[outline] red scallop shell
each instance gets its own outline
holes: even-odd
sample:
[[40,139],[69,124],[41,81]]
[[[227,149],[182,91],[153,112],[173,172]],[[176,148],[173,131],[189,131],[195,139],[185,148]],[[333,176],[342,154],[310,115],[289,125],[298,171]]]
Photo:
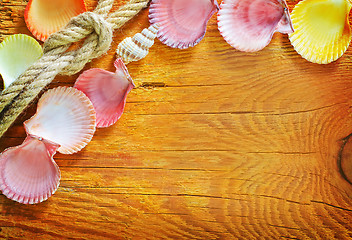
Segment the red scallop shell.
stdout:
[[130,76],[126,67],[121,58],[118,58],[115,62],[116,72],[114,73],[101,69],[93,68],[82,73],[78,78],[74,86],[76,88],[86,94],[91,101],[96,111],[96,123],[98,128],[107,127],[115,123],[120,118],[123,113],[128,93],[134,88],[134,84]]
[[59,145],[37,137],[28,135],[24,142],[20,146],[9,148],[0,155],[0,188],[3,194],[13,200],[25,204],[33,204],[41,202],[50,197],[58,188],[60,180],[60,171],[53,158]]

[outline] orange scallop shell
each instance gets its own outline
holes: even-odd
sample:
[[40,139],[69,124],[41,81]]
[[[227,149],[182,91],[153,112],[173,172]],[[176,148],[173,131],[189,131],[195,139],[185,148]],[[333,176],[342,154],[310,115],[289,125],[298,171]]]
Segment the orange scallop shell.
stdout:
[[65,26],[66,26],[70,19],[86,11],[86,7],[83,0],[29,0],[29,1],[25,10],[24,16],[27,27],[36,38],[42,41],[46,40],[50,34],[56,32]]

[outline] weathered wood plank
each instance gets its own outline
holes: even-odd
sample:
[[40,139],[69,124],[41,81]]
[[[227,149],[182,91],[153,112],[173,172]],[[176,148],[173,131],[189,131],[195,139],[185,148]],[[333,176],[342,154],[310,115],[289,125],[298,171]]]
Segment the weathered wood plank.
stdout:
[[[47,239],[67,238],[80,239],[150,239],[160,238],[193,239],[265,238],[324,239],[344,239],[352,237],[352,217],[351,186],[340,174],[337,162],[343,139],[352,132],[351,103],[352,90],[351,73],[351,47],[337,62],[327,65],[318,65],[307,62],[296,53],[285,35],[276,34],[268,47],[258,53],[242,53],[230,47],[218,33],[215,15],[209,23],[205,39],[196,47],[185,50],[171,49],[157,41],[147,58],[139,62],[129,64],[128,68],[137,86],[129,95],[124,116],[111,128],[97,130],[92,142],[82,151],[73,155],[54,155],[62,174],[61,184],[55,195],[45,202],[34,206],[26,206],[15,203],[0,194],[0,237],[30,239],[36,237]],[[0,1],[0,37],[19,32],[29,34],[22,17],[26,1]],[[113,71],[114,51],[121,40],[148,26],[148,11],[146,10],[116,33],[113,45],[107,55],[88,64],[85,68],[98,67]],[[25,136],[22,122],[30,117],[36,109],[32,105],[0,141],[0,150],[20,144]],[[61,85],[72,86],[78,75],[68,77],[58,76],[49,88]],[[88,9],[93,9],[97,1],[87,1]],[[343,156],[348,160],[350,150],[346,148]],[[291,11],[297,1],[289,1]],[[127,1],[117,1],[115,8]]]

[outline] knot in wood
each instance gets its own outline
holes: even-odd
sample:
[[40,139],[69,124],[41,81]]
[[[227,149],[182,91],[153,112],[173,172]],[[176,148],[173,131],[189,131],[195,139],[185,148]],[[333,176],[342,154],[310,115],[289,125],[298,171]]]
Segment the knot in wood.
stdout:
[[352,184],[352,138],[352,134],[348,135],[343,141],[338,157],[337,161],[337,165],[342,176],[351,186]]

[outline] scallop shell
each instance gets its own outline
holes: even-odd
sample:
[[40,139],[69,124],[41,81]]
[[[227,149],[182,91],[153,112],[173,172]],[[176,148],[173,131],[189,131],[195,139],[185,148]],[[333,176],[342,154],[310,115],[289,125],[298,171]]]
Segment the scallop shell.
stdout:
[[42,41],[46,40],[50,34],[56,32],[62,28],[67,25],[67,24],[71,18],[80,14],[86,11],[84,0],[54,0],[50,1],[46,0],[30,0],[27,5],[24,15],[26,24],[28,28],[36,38]]
[[83,92],[71,87],[57,87],[59,88],[52,89],[43,94],[38,103],[36,114],[24,123],[27,133],[33,135],[49,140],[60,145],[58,152],[66,154],[71,154],[79,151],[87,145],[92,138],[95,131],[96,118],[94,108],[87,96]]
[[158,39],[170,47],[183,49],[194,46],[202,40],[205,34],[207,22],[218,9],[218,3],[214,0],[152,0],[149,11],[149,19],[151,24],[159,24]]
[[261,50],[269,44],[275,32],[288,33],[293,32],[293,29],[288,10],[285,0],[225,0],[221,3],[218,15],[218,27],[221,34],[228,43],[233,47],[241,51],[249,52],[253,52]]
[[123,61],[120,58],[115,61],[116,72],[114,73],[96,68],[85,71],[78,78],[74,87],[75,87],[85,93],[92,102],[96,112],[97,121],[96,122],[98,128],[108,127],[117,122],[123,113],[126,101],[127,95],[134,87],[134,84]]
[[351,40],[351,31],[348,19],[352,4],[347,0],[304,0],[295,6],[292,12],[292,20],[295,32],[289,35],[290,41],[296,51],[305,59],[313,63],[326,64],[334,61],[341,57],[347,49]]
[[37,41],[33,38],[23,34],[16,34],[8,37],[0,44],[0,72],[2,76],[4,84],[4,88],[6,88],[13,82],[35,62],[44,54],[42,48]]
[[0,188],[2,193],[10,199],[25,204],[33,204],[41,202],[49,198],[58,188],[60,180],[60,171],[57,165],[53,160],[53,156],[59,146],[51,142],[32,136],[27,136],[26,140],[19,146],[10,148],[4,151],[0,156]]
[[118,46],[116,52],[119,57],[121,57],[125,64],[127,64],[133,61],[138,61],[146,57],[149,52],[149,48],[153,47],[154,41],[155,37],[156,38],[158,30],[158,26],[159,25],[155,24],[147,28],[143,29],[142,33],[138,33],[131,38],[132,37],[125,38]]

